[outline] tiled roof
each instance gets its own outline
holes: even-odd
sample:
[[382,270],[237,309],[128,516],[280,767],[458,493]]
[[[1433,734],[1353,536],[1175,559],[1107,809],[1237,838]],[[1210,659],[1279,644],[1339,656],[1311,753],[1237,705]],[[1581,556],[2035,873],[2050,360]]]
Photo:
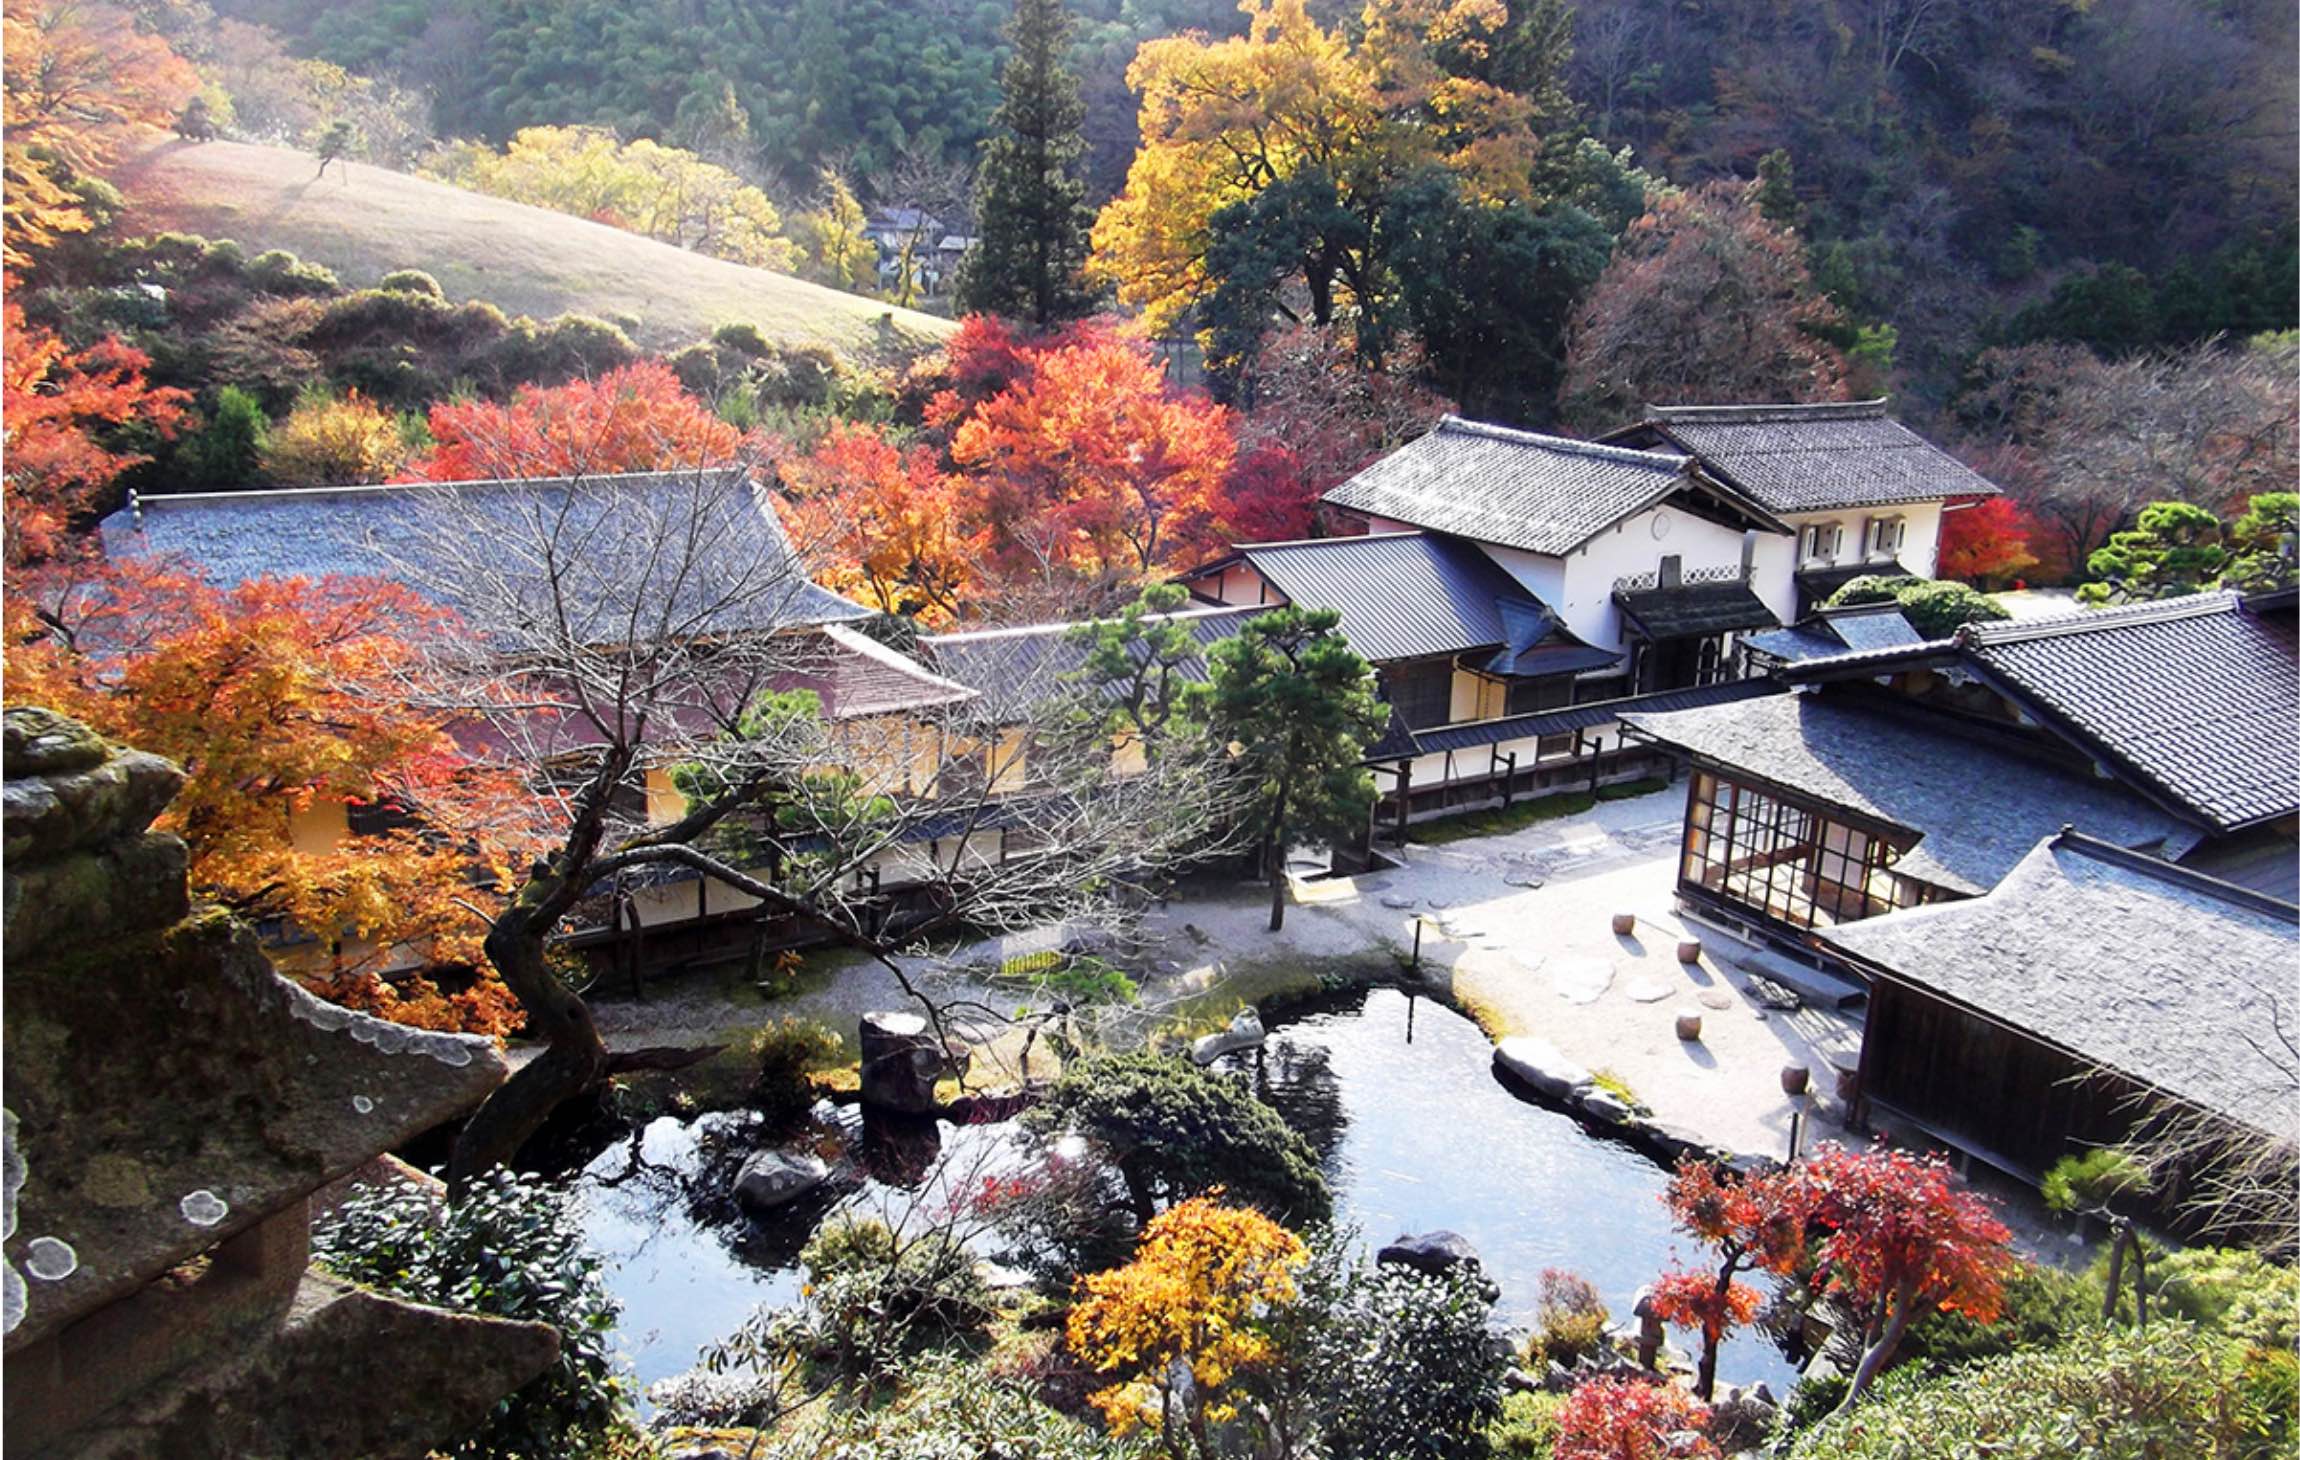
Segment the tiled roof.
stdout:
[[1327,503],[1420,527],[1546,555],[1563,555],[1619,520],[1662,500],[1687,483],[1688,461],[1682,456],[1624,449],[1472,422],[1448,415],[1429,432],[1375,462],[1324,495]]
[[[1018,717],[1068,688],[1064,677],[1080,668],[1090,647],[1073,639],[1076,622],[1054,623],[952,633],[921,638],[920,655],[944,676],[979,695],[983,712],[996,717]],[[1234,634],[1248,619],[1271,610],[1264,605],[1186,610],[1172,615],[1150,615],[1151,622],[1177,622],[1187,627],[1203,651]],[[1202,654],[1177,666],[1177,674],[1187,682],[1204,682],[1208,671]]]
[[[569,616],[579,625],[594,622],[592,642],[615,642],[615,624],[630,608],[634,593],[658,577],[669,608],[692,604],[694,633],[757,630],[857,620],[869,611],[809,582],[795,569],[786,575],[759,566],[789,559],[791,550],[765,489],[719,473],[663,473],[502,481],[391,485],[139,497],[102,521],[102,544],[109,558],[172,558],[219,587],[263,577],[376,576],[404,581],[455,606],[453,584],[433,582],[416,561],[423,543],[451,530],[479,545],[500,544],[515,576],[525,569],[509,558],[545,540],[582,544],[578,572],[555,586],[574,595]],[[695,530],[701,548],[658,555],[664,522]],[[762,590],[723,603],[730,586],[748,583]]]
[[2288,814],[2300,807],[2300,665],[2290,620],[2249,612],[2235,593],[2218,593],[2031,620],[1969,626],[1958,634],[1958,646],[1997,682],[2132,778],[2224,831]]
[[1692,637],[1703,637],[1737,630],[1774,627],[1780,622],[1743,581],[1723,582],[1683,584],[1639,590],[1616,590],[1613,599],[1638,633],[1653,641]]
[[1896,605],[1887,603],[1826,611],[1788,627],[1748,636],[1743,642],[1750,649],[1794,663],[1857,652],[1924,644],[1922,636],[1909,624]]
[[[1287,543],[1241,545],[1227,562],[1242,559],[1295,606],[1339,611],[1346,636],[1361,656],[1378,663],[1490,648],[1525,649],[1544,642],[1572,642],[1549,609],[1474,544],[1438,533],[1388,533]],[[1220,565],[1209,565],[1191,576],[1205,575]]]
[[2263,1053],[2262,1040],[2277,1021],[2272,991],[2300,959],[2300,909],[2077,835],[2057,835],[2040,843],[1984,897],[1911,909],[1819,931],[1819,936],[1908,983],[1925,988],[2102,1066],[2275,1135],[2300,1140],[2300,1096],[2287,1073]]
[[1774,512],[1788,513],[1921,502],[1996,494],[1999,489],[1964,464],[1887,415],[1882,401],[1801,405],[1649,407],[1646,421],[1605,438],[1654,439],[1698,457],[1704,470],[1734,486]]
[[2162,844],[2168,856],[2183,855],[2198,839],[2194,829],[2116,785],[2070,775],[2025,756],[1897,715],[1835,703],[1811,694],[1792,694],[1681,712],[1625,714],[1623,723],[1729,770],[1740,771],[1921,837],[1895,870],[1953,891],[1976,895],[1995,885],[2040,839],[2067,825],[2131,848]]

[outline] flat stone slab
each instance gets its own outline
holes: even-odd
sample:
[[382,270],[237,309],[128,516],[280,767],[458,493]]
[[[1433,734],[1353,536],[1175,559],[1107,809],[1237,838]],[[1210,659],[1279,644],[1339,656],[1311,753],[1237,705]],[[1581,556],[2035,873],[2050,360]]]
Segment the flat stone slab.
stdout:
[[1711,1009],[1724,1010],[1732,1008],[1737,1001],[1732,993],[1727,990],[1719,988],[1709,988],[1701,991],[1698,996],[1698,1002]]
[[1574,1004],[1591,1004],[1601,997],[1613,981],[1614,971],[1610,962],[1604,959],[1586,956],[1564,956],[1551,959],[1548,966],[1552,988],[1561,997]]
[[1867,990],[1859,984],[1768,949],[1741,961],[1745,969],[1809,1001],[1829,1008],[1840,1009],[1866,998]]
[[1394,910],[1409,910],[1419,905],[1416,898],[1392,894],[1381,896],[1378,901],[1382,907]]
[[1652,1003],[1668,999],[1679,991],[1676,985],[1664,979],[1647,977],[1634,980],[1624,985],[1624,993],[1632,1000],[1641,1003]]
[[1531,1036],[1509,1036],[1496,1047],[1494,1057],[1496,1065],[1545,1096],[1565,1100],[1594,1084],[1590,1072],[1569,1059],[1549,1041]]
[[1545,885],[1545,878],[1531,871],[1512,871],[1504,876],[1505,885],[1527,889],[1539,889]]

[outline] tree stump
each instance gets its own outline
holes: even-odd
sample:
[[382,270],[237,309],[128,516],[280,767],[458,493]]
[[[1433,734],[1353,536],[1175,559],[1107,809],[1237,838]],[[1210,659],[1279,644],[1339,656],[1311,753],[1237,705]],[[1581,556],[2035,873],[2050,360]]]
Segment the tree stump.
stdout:
[[860,1020],[860,1098],[864,1105],[913,1114],[933,1114],[938,1107],[934,1088],[940,1079],[955,1072],[954,1062],[923,1016],[904,1012],[877,1011],[864,1014]]
[[1675,1013],[1675,1031],[1678,1038],[1685,1042],[1699,1042],[1702,1034],[1702,1016],[1698,1011],[1681,1009]]
[[1611,923],[1612,931],[1617,935],[1626,936],[1632,934],[1636,925],[1636,916],[1631,912],[1617,912],[1612,915]]
[[1701,941],[1697,938],[1682,939],[1677,943],[1676,957],[1681,964],[1699,964],[1703,950]]

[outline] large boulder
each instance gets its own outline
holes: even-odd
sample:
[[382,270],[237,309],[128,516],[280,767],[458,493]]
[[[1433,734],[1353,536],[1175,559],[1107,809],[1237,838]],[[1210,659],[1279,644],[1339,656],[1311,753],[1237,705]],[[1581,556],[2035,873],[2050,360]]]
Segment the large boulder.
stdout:
[[1253,1008],[1249,1007],[1238,1012],[1224,1030],[1201,1037],[1192,1044],[1191,1059],[1199,1066],[1210,1065],[1224,1055],[1235,1051],[1261,1047],[1266,1039],[1266,1032]]
[[1427,1233],[1402,1235],[1377,1251],[1377,1263],[1404,1266],[1427,1275],[1440,1276],[1460,1265],[1479,1265],[1479,1257],[1473,1245],[1457,1233],[1441,1230]]
[[1496,1047],[1494,1059],[1498,1067],[1545,1097],[1560,1100],[1577,1100],[1595,1086],[1591,1072],[1572,1061],[1547,1040],[1529,1036],[1509,1036]]
[[864,1105],[925,1116],[937,1112],[936,1083],[960,1072],[960,1063],[923,1016],[906,1012],[879,1011],[862,1014],[859,1029],[860,1067],[860,1096]]
[[830,1169],[820,1157],[804,1152],[760,1151],[746,1159],[739,1170],[733,1191],[738,1202],[747,1211],[757,1216],[779,1209],[821,1187],[830,1179]]

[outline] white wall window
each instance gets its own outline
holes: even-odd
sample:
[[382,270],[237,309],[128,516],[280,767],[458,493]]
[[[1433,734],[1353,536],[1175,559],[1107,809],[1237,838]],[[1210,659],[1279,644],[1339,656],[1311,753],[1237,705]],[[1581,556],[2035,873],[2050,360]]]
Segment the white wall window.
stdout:
[[1843,530],[1841,522],[1807,524],[1803,529],[1801,561],[1809,563],[1834,560],[1842,546]]
[[1879,558],[1892,557],[1900,552],[1906,537],[1906,520],[1899,516],[1876,518],[1871,525],[1870,555]]

